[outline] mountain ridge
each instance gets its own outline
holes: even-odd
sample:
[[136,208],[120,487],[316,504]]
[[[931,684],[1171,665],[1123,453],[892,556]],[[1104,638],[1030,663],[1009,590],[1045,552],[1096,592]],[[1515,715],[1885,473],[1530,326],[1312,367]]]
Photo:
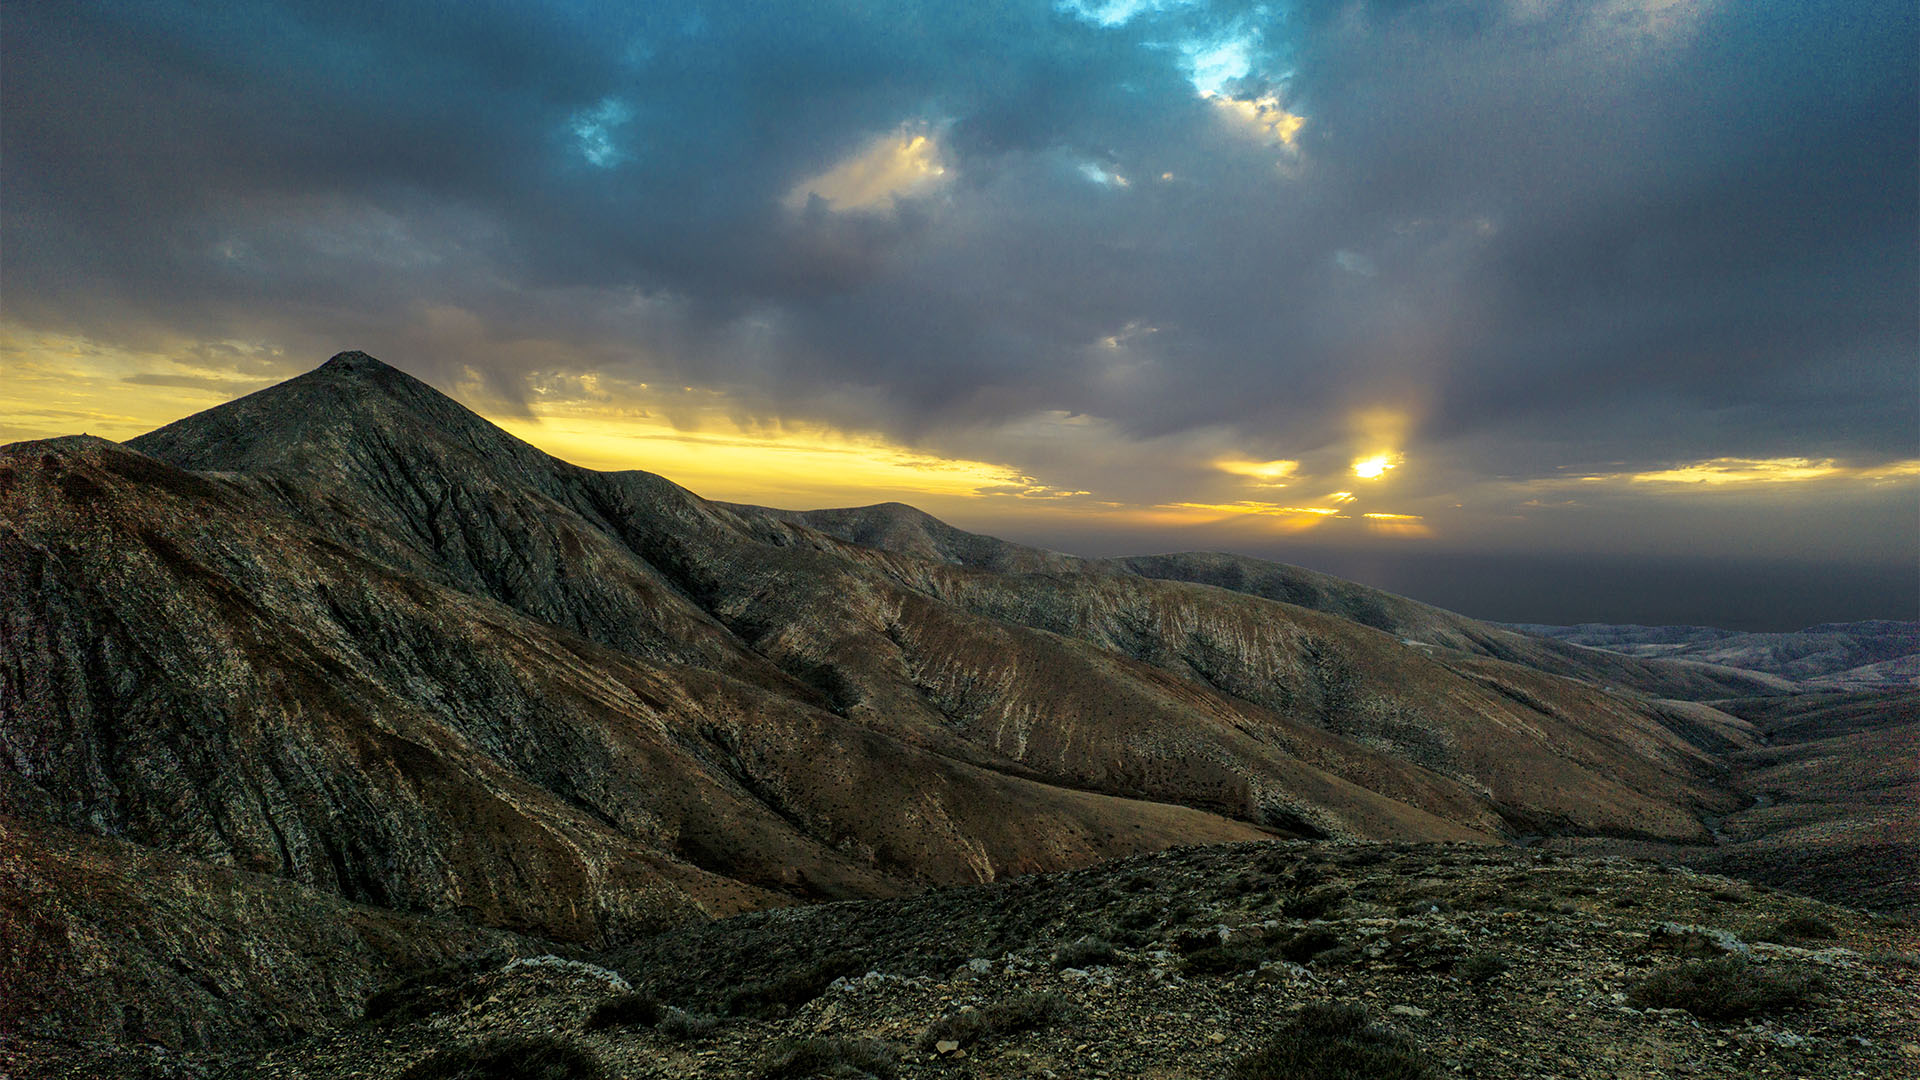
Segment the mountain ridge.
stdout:
[[[1706,696],[1779,685],[1651,661],[1605,660],[1582,681],[1532,667],[1594,650],[1519,648],[1520,633],[1481,634],[1477,650],[1407,641],[1407,627],[1475,639],[1479,623],[1384,594],[1244,562],[1082,561],[969,534],[905,507],[805,514],[710,502],[651,473],[586,471],[513,438],[434,389],[362,353],[345,353],[304,375],[121,444],[80,437],[0,447],[0,741],[0,823],[50,851],[68,834],[136,845],[163,858],[282,879],[327,903],[370,906],[411,920],[596,948],[732,912],[1016,877],[1176,846],[1282,837],[1495,844],[1530,834],[1677,844],[1711,843],[1707,821],[1745,805],[1728,759],[1760,745],[1752,723],[1709,706],[1605,688],[1611,672]],[[34,1017],[31,1031],[140,1039],[145,1020]],[[218,1000],[190,999],[164,1031],[246,1027]],[[311,1024],[352,990],[310,998],[286,1023]],[[1319,608],[1260,595],[1305,583],[1318,590]],[[1384,630],[1327,609],[1374,603]],[[236,915],[232,935],[283,933]],[[1242,574],[1237,590],[1178,577]],[[354,969],[365,990],[398,963]],[[52,873],[41,896],[83,887]],[[163,949],[139,965],[187,962]]]
[[1656,696],[1703,698],[1788,692],[1793,682],[1775,675],[1690,660],[1632,658],[1500,624],[1475,619],[1306,568],[1225,552],[1204,551],[1093,559],[1044,550],[962,530],[907,504],[892,502],[859,507],[798,511],[727,503],[730,509],[814,528],[852,543],[971,567],[1025,573],[1109,570],[1149,578],[1212,586],[1338,615],[1412,641],[1517,662],[1542,670],[1628,688]]
[[[487,441],[507,441],[512,448],[509,457],[518,472],[524,474],[531,463],[536,473],[533,480],[549,494],[556,494],[548,484],[557,471],[576,477],[585,473],[498,432],[438,393],[364,354],[343,354],[303,379],[323,384],[331,377],[363,377],[384,392],[399,388],[395,396],[404,399],[409,408],[422,399],[430,403],[429,416],[452,426],[456,442],[471,444]],[[675,524],[683,528],[690,526],[703,532],[703,539],[713,539],[718,524],[715,513],[724,511],[649,473],[629,472],[602,475],[647,485],[647,498],[667,498],[676,509]],[[241,465],[225,454],[213,459],[202,449],[210,440],[218,447],[227,440],[200,438],[197,445],[182,437],[191,429],[174,425],[132,442],[138,448],[151,449],[184,465]],[[236,412],[253,408],[284,396],[269,390],[234,403]],[[601,503],[587,509],[597,517],[606,500],[574,496],[561,498],[578,511],[584,503]],[[682,577],[667,583],[684,595],[696,595],[704,588]],[[325,410],[312,408],[306,401],[296,400],[295,405],[303,419]],[[768,538],[777,545],[787,545],[800,538],[773,532]],[[682,558],[671,553],[663,562],[670,565]],[[644,538],[639,546],[628,541],[629,550],[648,546]],[[911,583],[927,584],[923,572]],[[658,548],[640,553],[643,562]],[[513,604],[513,597],[502,597],[497,590],[493,594]],[[302,383],[298,379],[286,385],[291,388]],[[416,525],[414,532],[431,532]],[[327,454],[332,460],[346,455]],[[209,411],[215,415],[228,407]],[[332,431],[347,430],[336,425]],[[882,568],[890,573],[897,568]]]

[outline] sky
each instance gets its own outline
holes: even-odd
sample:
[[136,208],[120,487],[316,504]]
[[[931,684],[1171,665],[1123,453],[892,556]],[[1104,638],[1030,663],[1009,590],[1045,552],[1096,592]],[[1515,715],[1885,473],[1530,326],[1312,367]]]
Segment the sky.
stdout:
[[83,431],[123,439],[361,348],[428,381],[534,444],[584,466],[654,470],[712,498],[794,507],[909,501],[966,528],[1088,555],[1217,548],[1314,566],[1487,618],[1791,628],[1827,620],[1920,617],[1920,14],[1910,0],[1513,0],[1239,3],[1182,0],[734,3],[7,3],[0,16],[0,442]]

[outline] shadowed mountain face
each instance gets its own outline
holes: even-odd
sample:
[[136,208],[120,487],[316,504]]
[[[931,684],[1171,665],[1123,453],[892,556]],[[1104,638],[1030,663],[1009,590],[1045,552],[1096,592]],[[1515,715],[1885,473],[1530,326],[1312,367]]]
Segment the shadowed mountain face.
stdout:
[[[359,904],[414,920],[601,945],[703,917],[809,899],[872,896],[1062,868],[1169,846],[1278,836],[1494,842],[1513,833],[1569,833],[1680,842],[1708,839],[1702,818],[1738,808],[1723,758],[1756,745],[1750,724],[1713,708],[1634,693],[1706,697],[1779,685],[1716,669],[1613,656],[1503,630],[1303,571],[1212,555],[1091,563],[965,534],[902,507],[798,514],[710,503],[650,473],[594,473],[545,456],[392,367],[351,352],[302,377],[120,445],[79,437],[5,447],[0,479],[0,818],[30,844],[50,845],[41,895],[87,889],[74,851],[100,836],[198,867],[284,879],[300,904]],[[278,932],[241,908],[217,905],[201,914],[237,937]],[[126,1017],[88,1014],[96,1034],[133,1033]],[[325,997],[302,1003],[299,1023],[328,1008]],[[133,925],[160,917],[131,903]]]

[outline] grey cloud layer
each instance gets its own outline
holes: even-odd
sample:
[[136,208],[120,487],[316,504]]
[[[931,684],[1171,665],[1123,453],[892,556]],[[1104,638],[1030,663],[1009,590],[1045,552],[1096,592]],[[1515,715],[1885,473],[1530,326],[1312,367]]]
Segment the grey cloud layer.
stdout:
[[[1418,438],[1488,472],[1612,461],[1652,464],[1723,455],[1915,456],[1919,29],[1911,2],[1721,3],[1157,5],[1113,27],[1043,4],[433,5],[7,5],[1,141],[6,316],[22,323],[129,340],[158,333],[273,340],[316,355],[346,344],[387,352],[430,375],[478,361],[507,394],[522,370],[564,363],[728,386],[755,408],[825,419],[981,454],[996,425],[1043,409],[1098,415],[1137,438],[1226,425],[1254,456],[1296,456],[1342,436],[1351,409],[1390,404],[1419,412]],[[935,133],[949,182],[882,215],[795,213],[781,201],[793,186],[905,124]],[[1188,81],[1186,51],[1240,39],[1251,67],[1230,93],[1272,93],[1307,120],[1292,150],[1234,131]],[[1125,189],[1090,181],[1084,163],[1130,179]]]

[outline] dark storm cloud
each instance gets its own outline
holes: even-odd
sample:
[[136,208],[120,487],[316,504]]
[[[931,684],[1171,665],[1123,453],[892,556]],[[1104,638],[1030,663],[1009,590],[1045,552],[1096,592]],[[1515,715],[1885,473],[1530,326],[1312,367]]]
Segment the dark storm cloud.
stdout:
[[[758,409],[873,427],[979,454],[997,425],[1042,410],[1099,415],[1133,438],[1228,425],[1252,455],[1293,456],[1341,437],[1350,410],[1388,404],[1418,414],[1416,438],[1490,471],[1605,461],[1660,463],[1731,454],[1911,457],[1915,451],[1916,22],[1911,3],[1721,3],[1703,4],[1043,4],[549,4],[9,5],[5,11],[3,269],[9,320],[100,337],[262,338],[319,356],[336,345],[366,346],[432,375],[475,363],[510,394],[522,369],[560,363],[726,386]],[[899,130],[930,133],[949,172],[937,189],[870,215],[791,205],[795,185]],[[1227,94],[1275,100],[1308,119],[1292,149],[1233,124],[1190,78],[1215,60]]]

